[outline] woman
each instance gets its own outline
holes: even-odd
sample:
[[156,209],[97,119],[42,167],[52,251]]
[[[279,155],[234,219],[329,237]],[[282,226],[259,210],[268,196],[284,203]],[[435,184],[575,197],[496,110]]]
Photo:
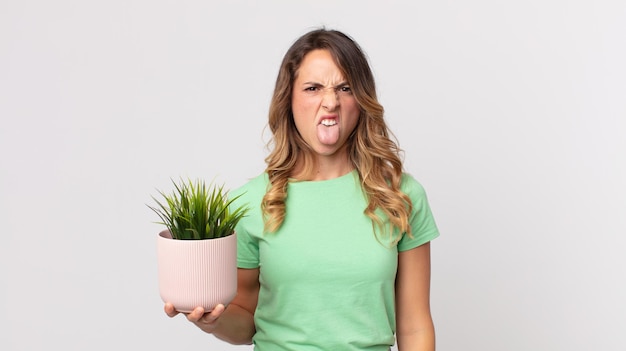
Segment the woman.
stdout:
[[[226,308],[221,304],[208,314],[200,307],[187,315],[188,319],[206,332],[233,344],[255,344],[255,350],[267,351],[296,350],[388,350],[397,341],[399,351],[434,350],[435,336],[430,309],[430,241],[439,235],[423,189],[413,177],[404,173],[399,148],[391,138],[383,117],[383,109],[377,100],[374,79],[366,58],[357,43],[340,31],[321,29],[309,32],[297,40],[286,53],[280,68],[269,114],[269,126],[273,134],[272,151],[266,159],[266,171],[234,191],[233,196],[241,194],[234,206],[246,203],[252,210],[238,225],[238,294]],[[166,303],[165,312],[172,317],[177,314],[170,303]]]

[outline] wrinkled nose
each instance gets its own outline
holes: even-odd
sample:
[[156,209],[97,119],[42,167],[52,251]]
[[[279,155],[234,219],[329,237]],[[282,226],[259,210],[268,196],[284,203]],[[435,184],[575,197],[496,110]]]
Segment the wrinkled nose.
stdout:
[[337,92],[335,89],[329,89],[324,92],[324,94],[322,100],[322,107],[329,111],[335,110],[339,105],[339,100]]

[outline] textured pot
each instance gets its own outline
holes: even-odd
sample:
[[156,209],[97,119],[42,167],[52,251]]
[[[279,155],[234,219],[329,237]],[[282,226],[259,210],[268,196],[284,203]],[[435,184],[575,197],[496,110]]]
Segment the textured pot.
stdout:
[[194,308],[201,306],[207,311],[212,310],[219,303],[226,304],[230,303],[234,297],[237,289],[236,240],[236,234],[221,238],[198,240],[173,240],[168,229],[157,234],[157,257],[159,292],[163,301],[172,303],[178,312],[191,312]]

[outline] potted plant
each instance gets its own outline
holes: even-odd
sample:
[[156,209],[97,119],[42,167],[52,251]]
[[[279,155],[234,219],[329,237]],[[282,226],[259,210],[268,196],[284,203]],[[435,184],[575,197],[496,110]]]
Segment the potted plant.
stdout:
[[172,303],[178,312],[191,312],[196,306],[202,306],[206,311],[210,311],[219,303],[228,304],[235,296],[237,287],[236,242],[235,226],[248,210],[247,207],[230,208],[236,198],[229,199],[224,185],[206,184],[201,180],[181,180],[177,183],[173,181],[175,190],[170,194],[158,191],[165,201],[159,201],[153,196],[157,206],[149,206],[161,219],[159,223],[167,227],[157,235],[157,257],[159,292],[163,301]]

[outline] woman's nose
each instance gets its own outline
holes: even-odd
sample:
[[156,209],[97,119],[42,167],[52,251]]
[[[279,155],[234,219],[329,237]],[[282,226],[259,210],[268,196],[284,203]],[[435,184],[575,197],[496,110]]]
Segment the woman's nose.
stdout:
[[339,104],[339,100],[337,92],[335,89],[328,89],[324,91],[322,103],[322,107],[323,107],[327,110],[331,111],[337,108]]

